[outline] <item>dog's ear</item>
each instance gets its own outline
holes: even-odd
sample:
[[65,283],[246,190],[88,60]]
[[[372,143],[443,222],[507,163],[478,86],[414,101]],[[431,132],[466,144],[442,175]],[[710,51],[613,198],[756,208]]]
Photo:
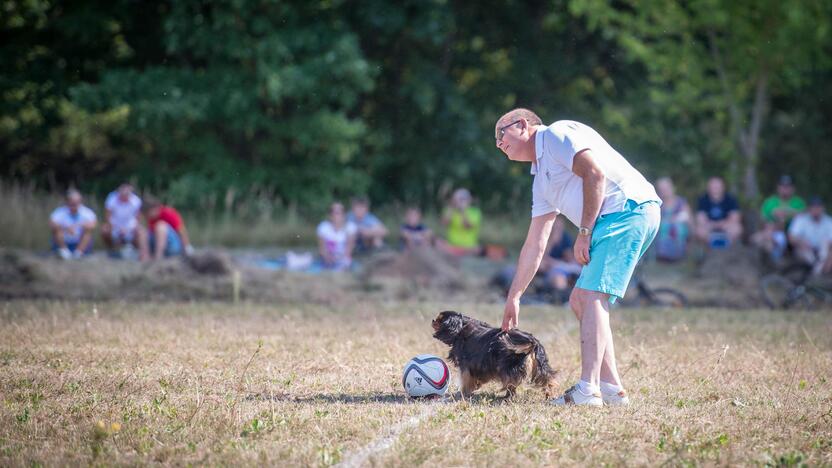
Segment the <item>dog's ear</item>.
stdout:
[[443,320],[446,326],[454,335],[459,334],[462,330],[465,324],[465,318],[463,315],[453,311],[447,311],[443,313]]

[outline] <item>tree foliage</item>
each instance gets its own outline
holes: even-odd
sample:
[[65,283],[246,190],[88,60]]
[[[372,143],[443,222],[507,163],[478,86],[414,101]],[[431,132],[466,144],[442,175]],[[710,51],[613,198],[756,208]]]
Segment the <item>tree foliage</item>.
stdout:
[[[103,191],[123,179],[131,179],[184,205],[255,192],[282,203],[319,208],[331,198],[366,192],[378,203],[406,202],[432,206],[458,185],[468,185],[489,209],[503,209],[528,203],[529,176],[522,166],[507,164],[494,147],[492,126],[501,113],[514,106],[532,107],[547,121],[573,117],[594,126],[649,176],[672,175],[689,191],[698,191],[705,176],[719,172],[743,187],[749,200],[758,196],[758,176],[765,191],[780,170],[817,184],[832,175],[821,154],[832,146],[826,99],[830,99],[830,6],[820,0],[800,2],[703,0],[692,1],[512,0],[492,5],[442,0],[389,2],[324,0],[309,2],[218,0],[147,1],[117,0],[109,2],[32,0],[3,2],[0,24],[0,175],[58,187],[73,183]],[[828,184],[814,187],[832,195]]]
[[749,201],[760,197],[758,177],[760,153],[773,95],[791,93],[810,82],[804,76],[814,68],[828,68],[831,58],[829,50],[832,9],[827,1],[784,2],[777,0],[700,0],[685,2],[670,0],[633,1],[612,5],[600,0],[574,0],[572,11],[587,18],[590,26],[614,37],[631,59],[645,66],[650,85],[649,98],[666,117],[667,121],[698,123],[709,131],[696,134],[704,141],[703,154],[713,154],[723,170],[742,180],[743,193]]

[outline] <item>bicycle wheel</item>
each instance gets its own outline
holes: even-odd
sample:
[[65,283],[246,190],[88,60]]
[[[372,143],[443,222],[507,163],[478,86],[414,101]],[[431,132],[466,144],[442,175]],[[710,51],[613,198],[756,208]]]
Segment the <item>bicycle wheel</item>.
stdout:
[[688,305],[688,300],[684,294],[671,288],[657,288],[650,291],[651,299],[650,297],[649,305],[653,307],[666,308],[686,308]]
[[820,286],[810,285],[802,289],[803,294],[801,294],[795,306],[805,310],[827,310],[832,309],[832,291]]
[[786,278],[791,281],[796,285],[803,284],[808,280],[812,272],[812,266],[804,263],[794,263],[786,267],[776,273]]
[[759,285],[761,296],[765,304],[772,309],[780,309],[789,308],[794,301],[793,295],[796,285],[789,279],[778,274],[770,274],[761,278]]

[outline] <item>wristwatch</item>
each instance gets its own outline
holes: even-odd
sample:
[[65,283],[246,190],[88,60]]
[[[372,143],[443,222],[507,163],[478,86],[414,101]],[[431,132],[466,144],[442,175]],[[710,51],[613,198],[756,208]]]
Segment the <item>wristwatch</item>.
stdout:
[[588,236],[590,235],[592,231],[590,228],[584,227],[579,227],[578,232],[579,235],[584,236]]

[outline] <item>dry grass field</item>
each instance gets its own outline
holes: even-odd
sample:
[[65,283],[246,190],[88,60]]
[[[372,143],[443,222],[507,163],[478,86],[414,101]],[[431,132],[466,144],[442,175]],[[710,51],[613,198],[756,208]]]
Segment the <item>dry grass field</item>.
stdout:
[[[13,301],[0,306],[0,466],[79,465],[211,464],[444,466],[613,465],[832,465],[832,316],[827,313],[782,313],[762,311],[696,310],[673,312],[653,310],[619,311],[613,316],[621,367],[633,401],[629,408],[552,408],[536,390],[526,390],[512,403],[497,400],[494,386],[469,401],[409,402],[402,397],[400,369],[411,356],[424,352],[446,355],[443,345],[431,338],[429,319],[442,308],[453,308],[495,323],[502,309],[494,305],[406,303],[353,303],[343,306],[274,306],[185,303],[158,304]],[[577,327],[567,309],[526,307],[520,324],[540,337],[567,385],[578,377]]]

